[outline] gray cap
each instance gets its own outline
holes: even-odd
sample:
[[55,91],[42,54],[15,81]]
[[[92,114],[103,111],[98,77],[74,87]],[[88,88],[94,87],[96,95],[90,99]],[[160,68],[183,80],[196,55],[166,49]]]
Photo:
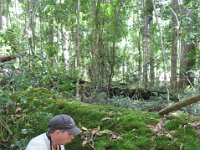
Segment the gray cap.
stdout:
[[76,126],[74,121],[71,117],[71,116],[63,114],[59,115],[58,115],[52,118],[49,123],[48,126],[49,130],[65,130],[71,134],[71,135],[75,136],[79,135],[82,131]]

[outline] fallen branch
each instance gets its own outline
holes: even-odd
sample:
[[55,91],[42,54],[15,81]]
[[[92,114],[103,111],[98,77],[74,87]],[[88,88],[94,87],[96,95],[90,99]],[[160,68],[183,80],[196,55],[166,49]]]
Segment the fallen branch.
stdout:
[[181,108],[186,106],[197,102],[200,101],[200,94],[198,94],[198,95],[187,98],[186,99],[175,104],[171,106],[165,108],[159,111],[159,115],[162,115],[167,114],[173,111],[178,110]]

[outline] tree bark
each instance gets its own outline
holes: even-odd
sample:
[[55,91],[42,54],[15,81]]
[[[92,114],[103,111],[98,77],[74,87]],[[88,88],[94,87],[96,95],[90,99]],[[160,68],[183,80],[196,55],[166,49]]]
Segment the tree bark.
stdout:
[[138,72],[139,80],[142,81],[142,73],[143,75],[142,68],[142,54],[140,40],[141,32],[141,28],[139,28],[137,32],[137,46],[139,55],[138,66]]
[[171,52],[171,73],[170,84],[172,89],[175,89],[177,86],[177,43],[178,27],[177,29],[178,25],[177,15],[178,4],[178,0],[172,0],[172,11],[171,15],[172,27],[172,39],[171,43],[172,41]]
[[142,43],[143,57],[143,61],[145,62],[142,62],[146,65],[143,66],[143,82],[145,86],[145,88],[147,88],[148,78],[148,39],[149,35],[148,24],[148,20],[147,7],[149,7],[145,4],[147,4],[146,0],[144,0],[143,3],[143,11],[144,15],[142,16],[143,24],[143,30],[142,39],[143,37]]
[[77,23],[76,36],[76,40],[75,44],[76,42],[75,48],[76,46],[76,71],[77,75],[76,90],[76,99],[79,100],[80,100],[79,90],[80,90],[79,84],[80,76],[80,63],[79,56],[80,58],[79,53],[79,38],[80,22],[80,11],[81,7],[80,9],[81,4],[80,6],[81,1],[79,0],[77,2]]
[[162,115],[167,114],[173,111],[179,110],[181,108],[186,106],[197,102],[200,101],[200,94],[197,95],[192,97],[186,98],[186,99],[175,104],[171,106],[165,108],[160,111],[159,110],[159,115]]
[[[155,53],[154,51],[155,49],[154,44],[155,46],[154,40],[154,36],[153,21],[153,9],[149,9],[149,13],[148,11],[149,15],[148,14],[149,18],[149,22],[148,20],[149,24],[148,22],[149,26],[149,39],[150,37],[149,42],[149,53],[150,57],[149,55],[150,61],[149,59],[150,63],[150,81],[151,85],[154,85],[155,79],[155,67],[154,56],[155,58],[154,53]],[[150,0],[148,4],[150,8],[153,8],[153,5],[151,1]]]
[[35,30],[34,15],[34,2],[33,0],[29,0],[28,2],[29,10],[29,17],[30,21],[29,28],[30,26],[29,39],[30,51],[32,55],[34,55],[35,49]]

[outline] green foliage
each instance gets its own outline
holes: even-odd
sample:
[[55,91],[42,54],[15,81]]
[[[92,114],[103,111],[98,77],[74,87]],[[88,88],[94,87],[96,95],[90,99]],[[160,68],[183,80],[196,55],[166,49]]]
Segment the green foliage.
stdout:
[[47,43],[45,46],[45,50],[48,56],[48,57],[52,58],[53,57],[57,54],[58,54],[58,48],[59,50],[58,46],[59,47],[56,43]]
[[23,60],[17,70],[17,74],[15,68],[11,70],[8,74],[4,74],[3,78],[3,82],[4,86],[3,88],[8,90],[15,91],[26,90],[32,87],[43,87],[51,89],[53,89],[60,92],[64,95],[68,97],[73,97],[74,94],[75,96],[75,88],[74,81],[68,77],[68,74],[64,72],[65,68],[64,64],[57,68],[53,67],[47,60],[46,62],[46,56],[41,53],[36,53],[34,57],[30,59],[33,59],[33,63],[32,68],[28,67],[30,66],[29,60]]
[[5,32],[0,31],[0,43],[2,47],[2,49],[8,53],[12,53],[11,54],[15,53],[20,52],[21,48],[23,45],[19,39],[20,35],[20,29],[16,24],[12,24],[12,26],[8,28]]

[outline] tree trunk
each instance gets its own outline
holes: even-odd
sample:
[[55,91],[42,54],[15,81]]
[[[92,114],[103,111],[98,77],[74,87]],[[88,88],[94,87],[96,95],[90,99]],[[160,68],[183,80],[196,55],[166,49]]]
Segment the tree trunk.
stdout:
[[149,9],[148,14],[148,20],[149,36],[150,40],[149,41],[149,49],[150,61],[149,59],[150,63],[150,81],[151,85],[153,85],[155,80],[155,70],[154,66],[155,68],[154,64],[155,66],[154,57],[154,48],[155,42],[154,44],[154,39],[153,35],[154,37],[153,22],[153,5],[151,1],[148,1],[148,7],[149,7],[148,11]]
[[92,11],[93,17],[94,22],[92,32],[92,39],[91,50],[92,60],[92,64],[90,68],[89,69],[89,75],[92,82],[96,82],[99,81],[98,78],[98,69],[97,54],[97,50],[98,48],[97,43],[97,39],[98,23],[98,17],[99,7],[98,9],[99,3],[98,5],[96,0],[93,0],[92,3],[92,9],[93,7]]
[[143,24],[143,35],[142,33],[143,38],[142,42],[143,58],[144,63],[143,70],[143,82],[145,86],[145,88],[147,88],[148,78],[148,63],[149,65],[148,60],[148,38],[149,34],[148,30],[149,32],[148,27],[148,21],[147,8],[148,6],[146,5],[147,1],[145,0],[143,2],[143,13],[144,15],[142,16]]
[[63,54],[65,65],[65,69],[67,73],[70,69],[70,61],[69,63],[70,59],[70,32],[69,31],[63,32],[62,30],[63,34],[62,32],[63,36],[62,34],[63,40],[63,44],[64,42],[63,49]]
[[139,54],[138,67],[138,72],[139,80],[142,81],[142,73],[143,75],[142,68],[142,54],[140,40],[141,30],[139,27],[139,30],[137,32],[138,36],[137,34],[137,46]]
[[3,23],[2,20],[2,14],[3,4],[3,0],[0,0],[0,30],[2,30]]
[[178,38],[177,40],[178,31],[177,26],[178,28],[177,12],[178,6],[178,0],[172,0],[172,11],[171,15],[172,25],[172,39],[171,56],[171,73],[170,84],[172,89],[176,89],[177,85],[177,42]]
[[126,58],[127,44],[127,38],[125,38],[125,46],[123,50],[123,58],[122,62],[123,60],[122,65],[123,63],[122,70],[122,81],[125,82],[125,70],[126,64],[125,66],[126,62],[125,64],[126,59],[125,56]]
[[186,106],[197,102],[200,101],[200,94],[197,95],[192,97],[190,97],[173,105],[165,108],[160,111],[159,110],[159,115],[162,115],[167,114],[173,111],[179,110],[181,108]]
[[180,64],[179,79],[179,88],[182,88],[186,86],[187,85],[186,82],[187,84],[186,72],[186,68],[187,62],[186,64],[187,61],[186,56],[186,52],[184,46],[185,48],[184,43],[184,42],[182,39],[181,44],[181,51]]
[[29,12],[29,16],[30,22],[29,26],[30,28],[29,35],[29,39],[30,51],[32,55],[34,55],[35,49],[35,31],[34,16],[34,1],[32,0],[28,0]]
[[76,43],[75,41],[76,45],[75,44],[76,48],[76,72],[77,76],[76,87],[76,99],[79,100],[80,100],[79,90],[80,90],[79,84],[80,76],[80,70],[79,55],[79,38],[80,22],[80,5],[81,1],[79,0],[77,2],[77,22],[76,37]]

